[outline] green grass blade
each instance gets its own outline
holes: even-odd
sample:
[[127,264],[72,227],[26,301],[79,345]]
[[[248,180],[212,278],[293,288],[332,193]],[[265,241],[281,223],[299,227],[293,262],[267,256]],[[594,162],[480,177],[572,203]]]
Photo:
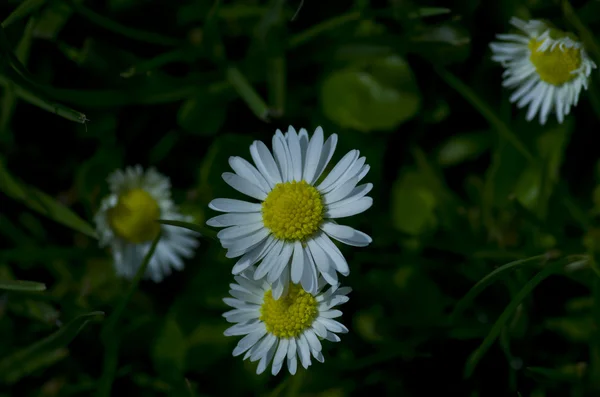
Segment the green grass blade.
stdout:
[[42,5],[44,4],[46,0],[25,0],[7,17],[1,22],[0,27],[5,28],[17,21],[26,17],[35,11]]
[[15,280],[0,280],[0,289],[6,290],[19,291],[42,291],[46,290],[46,284],[31,281]]
[[443,80],[465,98],[488,122],[496,131],[522,154],[531,164],[536,165],[536,160],[532,154],[513,131],[506,125],[482,99],[478,97],[476,93],[469,87],[449,72],[439,66],[434,68]]
[[112,337],[111,332],[113,332],[124,310],[137,288],[144,275],[152,257],[161,238],[161,234],[159,233],[154,240],[150,248],[146,254],[140,266],[131,282],[127,291],[113,312],[109,316],[103,328],[102,335],[104,339]]
[[291,37],[288,43],[288,48],[292,49],[301,45],[315,38],[324,33],[335,29],[344,24],[361,19],[362,15],[358,10],[353,12],[338,16],[313,26],[302,32]]
[[100,397],[110,397],[112,385],[118,368],[118,360],[119,338],[117,334],[117,324],[127,305],[131,299],[144,275],[161,237],[160,232],[154,240],[152,244],[130,284],[126,293],[120,301],[115,309],[110,315],[101,332],[101,338],[105,347],[105,351],[102,376],[100,380],[96,395]]
[[103,318],[104,312],[92,312],[86,314],[80,315],[63,326],[53,334],[41,340],[26,348],[9,355],[0,361],[0,377],[4,378],[10,374],[12,374],[11,379],[17,379],[26,374],[19,374],[22,376],[16,376],[12,373],[19,369],[28,367],[28,363],[35,360],[41,355],[46,354],[54,350],[67,346],[90,321],[98,320]]
[[497,338],[517,308],[521,303],[533,290],[539,283],[551,275],[559,272],[565,265],[565,261],[558,261],[548,265],[527,282],[511,301],[494,324],[486,337],[477,349],[470,356],[465,367],[465,378],[470,377],[480,360]]
[[48,195],[33,187],[28,186],[25,184],[17,181],[6,169],[0,160],[0,191],[12,198],[23,203],[31,209],[44,215],[57,222],[91,237],[98,238],[93,227],[69,209]]
[[128,27],[101,15],[75,1],[69,1],[69,4],[75,12],[89,20],[91,22],[108,30],[134,40],[165,46],[176,46],[182,43],[182,40],[176,39],[152,32],[144,31],[139,29]]
[[286,62],[284,56],[280,54],[280,56],[271,57],[267,62],[268,73],[269,99],[272,108],[271,113],[276,117],[280,117],[284,114],[286,97],[285,98],[286,90]]
[[432,16],[436,16],[450,13],[452,11],[448,8],[434,7],[424,7],[426,8],[421,8],[416,11],[412,12],[408,14],[408,18],[412,19],[428,17]]
[[503,277],[508,273],[520,267],[529,266],[552,258],[547,254],[540,255],[531,257],[510,262],[496,269],[478,281],[456,305],[450,317],[451,323],[454,323],[458,317],[484,289],[499,279]]
[[246,103],[255,115],[260,119],[267,122],[270,111],[268,107],[264,101],[251,85],[243,74],[236,67],[229,67],[226,72],[227,79],[234,88],[238,94]]

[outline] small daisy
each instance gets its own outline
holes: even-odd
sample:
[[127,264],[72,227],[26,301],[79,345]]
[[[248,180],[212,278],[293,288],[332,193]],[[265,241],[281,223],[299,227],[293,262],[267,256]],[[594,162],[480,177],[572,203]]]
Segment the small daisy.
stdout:
[[256,281],[252,267],[234,278],[238,282],[230,284],[230,294],[235,298],[225,298],[224,302],[235,309],[223,314],[229,323],[236,323],[224,332],[225,336],[245,336],[239,342],[233,352],[233,357],[245,353],[244,360],[248,358],[253,362],[260,360],[257,369],[257,374],[261,374],[272,361],[272,374],[277,375],[286,360],[289,372],[293,375],[297,371],[297,357],[305,369],[311,365],[311,355],[320,362],[324,361],[320,339],[325,339],[334,342],[341,341],[335,333],[348,333],[347,327],[333,319],[341,316],[342,312],[333,308],[348,301],[347,295],[352,290],[348,287],[331,286],[326,292],[319,292],[326,283],[321,277],[315,294],[307,293],[299,284],[290,284],[287,295],[279,300],[274,299],[271,286],[265,279]]
[[349,275],[349,268],[345,259],[330,237],[346,244],[360,247],[368,245],[372,240],[369,236],[348,226],[338,225],[333,219],[348,217],[366,211],[372,204],[372,198],[366,196],[373,187],[371,183],[357,185],[369,171],[369,165],[365,164],[365,157],[359,157],[359,150],[351,150],[335,166],[327,176],[320,179],[336,148],[337,135],[333,134],[325,142],[322,128],[318,127],[310,140],[306,130],[302,128],[298,134],[291,125],[285,135],[278,129],[272,140],[274,157],[263,142],[255,141],[249,148],[256,167],[240,157],[230,157],[229,163],[235,173],[226,172],[222,176],[226,183],[240,192],[260,201],[255,203],[231,199],[215,199],[208,205],[211,209],[227,213],[208,220],[207,225],[226,228],[217,234],[229,258],[241,257],[233,267],[232,274],[239,274],[249,267],[261,261],[254,275],[257,280],[266,276],[269,283],[273,283],[275,300],[285,294],[289,279],[295,284],[300,283],[306,291],[314,294],[317,289],[317,278],[320,273],[331,286],[338,283],[337,271],[343,275]]
[[126,278],[133,278],[158,233],[162,234],[144,276],[158,282],[171,273],[171,267],[181,271],[184,266],[182,258],[190,258],[198,244],[196,233],[184,228],[162,225],[156,222],[157,219],[192,221],[191,217],[187,217],[179,214],[170,197],[170,184],[169,179],[150,168],[145,173],[140,165],[133,167],[129,167],[123,171],[117,170],[108,176],[107,180],[111,194],[102,200],[99,210],[94,218],[99,236],[100,247],[111,246],[116,273]]
[[510,97],[510,102],[516,102],[518,109],[528,105],[526,120],[531,121],[539,112],[539,120],[542,125],[546,123],[549,113],[554,110],[559,123],[563,122],[565,115],[569,114],[571,107],[577,104],[582,88],[587,89],[591,71],[597,66],[588,56],[581,42],[572,33],[566,33],[549,26],[544,22],[536,20],[524,21],[514,17],[509,22],[525,33],[513,34],[498,34],[497,38],[504,41],[489,44],[494,55],[492,59],[505,67],[503,86],[515,90]]

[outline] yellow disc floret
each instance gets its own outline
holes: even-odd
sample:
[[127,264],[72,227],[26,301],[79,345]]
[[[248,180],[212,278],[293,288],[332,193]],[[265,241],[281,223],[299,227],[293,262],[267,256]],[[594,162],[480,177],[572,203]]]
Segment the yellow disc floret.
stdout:
[[277,184],[274,188],[268,195],[262,204],[262,213],[264,225],[271,231],[276,238],[283,240],[303,240],[310,236],[317,231],[323,219],[324,208],[321,196],[318,190],[314,187],[303,181],[297,182],[295,181]]
[[157,236],[160,231],[160,225],[156,221],[160,216],[160,209],[155,199],[147,192],[141,189],[132,189],[120,195],[116,206],[108,211],[108,220],[115,234],[127,241],[135,244],[153,240]]
[[317,303],[316,299],[309,293],[305,291],[298,285],[294,284],[290,284],[288,294],[278,300],[273,299],[271,290],[267,291],[264,296],[264,302],[260,309],[261,314],[260,318],[265,324],[268,332],[280,338],[289,338],[298,336],[306,329],[310,327],[318,314]]
[[559,86],[575,78],[577,75],[572,73],[580,67],[581,63],[581,49],[572,47],[568,48],[557,45],[552,49],[549,48],[544,51],[537,51],[543,42],[532,39],[529,43],[529,48],[531,52],[530,59],[536,70],[541,80],[551,85]]

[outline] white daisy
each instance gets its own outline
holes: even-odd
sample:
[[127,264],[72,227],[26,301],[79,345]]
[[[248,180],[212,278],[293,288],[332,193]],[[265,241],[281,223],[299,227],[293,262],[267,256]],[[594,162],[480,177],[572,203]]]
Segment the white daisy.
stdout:
[[322,128],[318,127],[310,140],[306,129],[301,129],[298,135],[291,125],[285,135],[278,129],[272,140],[274,157],[263,142],[255,141],[249,148],[256,167],[240,157],[230,157],[229,163],[235,173],[226,172],[222,176],[226,183],[240,192],[260,201],[255,203],[231,199],[215,199],[208,205],[211,209],[227,213],[208,220],[207,225],[226,228],[218,233],[222,246],[228,249],[227,258],[241,257],[233,267],[232,274],[239,274],[249,267],[261,261],[254,275],[256,279],[267,277],[267,281],[274,284],[274,295],[276,300],[285,293],[289,280],[296,284],[300,283],[306,291],[314,294],[317,289],[317,278],[320,273],[330,285],[336,285],[338,281],[337,271],[344,276],[350,274],[347,262],[330,237],[352,246],[366,246],[372,241],[369,236],[348,226],[338,225],[333,219],[348,217],[366,211],[372,204],[372,198],[365,196],[374,186],[370,183],[358,185],[370,169],[357,150],[351,150],[337,164],[325,178],[320,179],[334,152],[337,142],[337,135],[333,134],[325,142]]
[[239,342],[233,352],[233,357],[245,353],[244,360],[248,358],[253,362],[260,360],[257,369],[257,374],[261,374],[272,361],[272,374],[277,375],[286,360],[289,372],[293,375],[297,370],[297,357],[304,369],[311,365],[311,355],[320,362],[324,361],[320,339],[325,339],[336,343],[341,340],[335,333],[347,333],[348,329],[343,324],[333,319],[341,316],[342,312],[333,308],[348,301],[347,295],[352,290],[348,287],[331,286],[326,292],[319,292],[326,283],[321,277],[315,294],[307,293],[299,284],[292,284],[287,288],[289,292],[283,299],[275,300],[272,294],[272,285],[263,279],[258,281],[254,279],[254,269],[250,268],[240,275],[235,277],[236,283],[230,284],[230,294],[235,298],[225,298],[224,302],[235,309],[223,314],[228,322],[236,323],[224,332],[225,336],[245,336]]
[[197,233],[184,228],[158,224],[157,219],[177,220],[191,222],[191,218],[179,214],[170,197],[170,180],[151,168],[145,172],[140,165],[127,168],[123,171],[117,170],[108,176],[107,180],[111,194],[102,200],[100,208],[94,217],[101,247],[110,246],[117,274],[129,279],[133,278],[158,233],[162,231],[161,237],[144,276],[158,282],[170,274],[172,269],[182,270],[184,266],[183,259],[191,257],[199,243],[196,239]]
[[554,110],[559,123],[563,122],[565,115],[569,114],[571,107],[577,104],[582,88],[587,89],[591,70],[597,67],[587,54],[581,42],[572,33],[566,33],[549,26],[544,22],[536,20],[524,21],[514,17],[509,22],[525,33],[513,34],[498,34],[497,38],[504,41],[490,44],[493,55],[492,59],[505,67],[503,86],[515,90],[510,97],[510,102],[516,102],[518,108],[529,106],[526,117],[529,122],[539,113],[539,120],[542,125],[546,123],[549,113]]

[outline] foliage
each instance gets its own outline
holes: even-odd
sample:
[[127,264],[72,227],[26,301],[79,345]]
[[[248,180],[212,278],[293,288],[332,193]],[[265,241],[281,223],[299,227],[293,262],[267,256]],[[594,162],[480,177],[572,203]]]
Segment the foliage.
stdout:
[[[5,243],[0,251],[0,396],[144,395],[221,396],[267,395],[272,396],[436,395],[441,384],[448,395],[596,396],[600,390],[600,274],[599,165],[592,137],[600,120],[600,99],[597,70],[577,106],[562,125],[551,119],[545,127],[524,120],[524,114],[508,102],[509,93],[501,86],[501,68],[491,62],[488,44],[497,33],[508,32],[510,16],[544,19],[579,35],[599,65],[600,4],[596,1],[404,1],[321,2],[185,0],[162,2],[131,0],[9,0],[0,4],[0,237]],[[222,336],[227,324],[221,316],[233,265],[204,221],[213,214],[206,205],[213,198],[230,196],[230,188],[220,179],[233,155],[249,158],[249,145],[256,139],[268,141],[275,130],[292,125],[340,135],[335,161],[348,150],[358,148],[372,167],[367,179],[374,184],[374,207],[346,222],[372,236],[374,242],[367,248],[342,247],[352,271],[343,281],[354,289],[341,317],[350,330],[338,344],[324,344],[325,361],[295,375],[255,375],[255,365],[230,356],[237,339]],[[105,178],[112,170],[135,164],[154,167],[171,178],[175,202],[197,222],[177,224],[202,232],[201,245],[186,267],[158,285],[138,277],[131,282],[115,277],[109,253],[99,248],[91,219],[107,189]]]

